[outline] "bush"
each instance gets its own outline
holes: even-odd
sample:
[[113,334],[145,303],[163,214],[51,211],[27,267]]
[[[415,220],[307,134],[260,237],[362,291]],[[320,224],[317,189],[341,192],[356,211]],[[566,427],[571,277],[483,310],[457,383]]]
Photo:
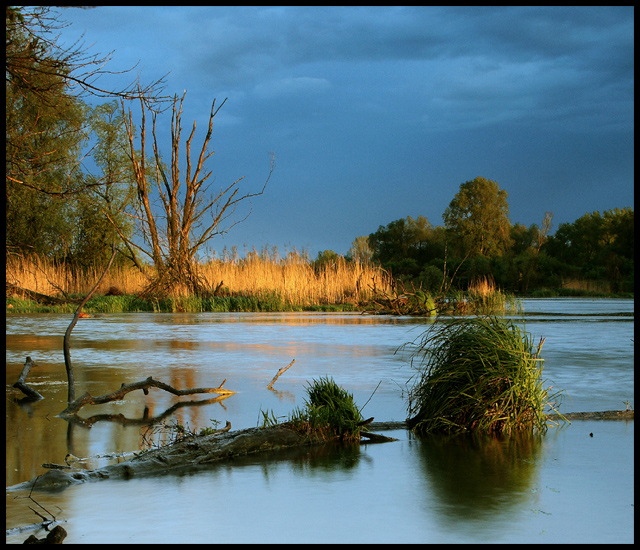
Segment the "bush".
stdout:
[[415,346],[411,362],[420,361],[419,378],[409,392],[408,425],[416,433],[442,432],[447,433],[473,432],[491,434],[507,434],[514,432],[538,430],[542,434],[548,429],[545,407],[551,407],[560,392],[550,396],[541,379],[543,360],[539,356],[543,340],[534,348],[528,334],[508,320],[488,316],[456,319],[449,322],[441,321],[430,327]]

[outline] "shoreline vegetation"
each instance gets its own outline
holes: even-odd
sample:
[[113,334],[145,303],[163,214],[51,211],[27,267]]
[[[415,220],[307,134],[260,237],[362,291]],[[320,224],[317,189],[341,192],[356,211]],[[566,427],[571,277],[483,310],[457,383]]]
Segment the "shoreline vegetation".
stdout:
[[[470,284],[466,290],[431,294],[395,279],[385,270],[374,264],[348,260],[340,255],[333,261],[317,265],[295,251],[282,258],[265,250],[259,254],[253,250],[244,259],[234,258],[217,259],[198,265],[198,273],[210,291],[207,296],[192,296],[184,289],[176,288],[171,295],[144,296],[143,292],[154,272],[151,266],[142,271],[132,266],[113,266],[83,310],[87,314],[142,312],[185,313],[212,312],[282,312],[293,311],[342,312],[434,316],[440,314],[485,314],[518,313],[521,308],[518,296],[501,291],[491,279],[481,278]],[[100,269],[80,271],[36,257],[9,256],[6,265],[6,313],[73,313],[98,278]],[[531,297],[588,296],[607,297],[619,296],[591,291],[585,281],[570,281],[562,288],[537,291]]]

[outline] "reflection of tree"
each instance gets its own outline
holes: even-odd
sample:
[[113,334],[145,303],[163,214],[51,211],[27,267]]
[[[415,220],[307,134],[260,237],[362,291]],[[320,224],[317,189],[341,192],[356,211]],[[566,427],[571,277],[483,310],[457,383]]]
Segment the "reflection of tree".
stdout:
[[229,397],[229,395],[221,395],[214,398],[197,401],[192,400],[188,401],[177,402],[162,413],[152,417],[149,410],[146,406],[141,418],[127,418],[122,414],[102,414],[94,415],[88,418],[83,418],[76,414],[63,418],[68,422],[67,433],[67,452],[73,455],[81,454],[76,451],[74,440],[75,431],[78,427],[89,429],[97,422],[110,422],[119,424],[124,427],[130,425],[145,427],[150,427],[159,424],[176,413],[180,409],[184,407],[198,407],[218,403],[224,408],[223,400]]
[[122,414],[102,414],[94,415],[88,418],[83,418],[78,415],[66,416],[62,418],[68,421],[70,425],[79,425],[90,429],[96,422],[105,421],[113,422],[123,425],[133,425],[148,426],[159,423],[171,416],[179,409],[183,407],[196,407],[218,403],[225,408],[222,401],[231,395],[220,395],[219,397],[197,401],[187,401],[177,402],[162,413],[153,417],[150,416],[149,410],[146,406],[141,418],[127,418]]
[[434,434],[418,440],[420,458],[424,466],[425,477],[428,483],[427,491],[438,500],[433,508],[448,522],[456,523],[462,520],[481,520],[507,510],[529,495],[532,486],[535,482],[542,438],[538,435],[523,434],[502,438],[488,436],[484,437],[466,435],[449,437]]

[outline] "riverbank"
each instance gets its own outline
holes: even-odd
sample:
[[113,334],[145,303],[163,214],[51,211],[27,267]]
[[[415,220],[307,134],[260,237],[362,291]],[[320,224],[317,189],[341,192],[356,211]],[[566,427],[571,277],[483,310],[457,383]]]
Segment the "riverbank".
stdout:
[[[333,312],[342,312],[363,311],[359,305],[350,303],[302,304],[287,303],[281,296],[274,292],[264,292],[251,296],[244,295],[203,298],[191,296],[150,299],[142,299],[135,295],[105,296],[96,296],[90,299],[83,308],[83,312],[89,315],[96,315],[110,313],[193,313],[210,312],[214,313],[231,312],[300,312],[304,311]],[[6,314],[48,313],[74,313],[82,297],[71,296],[69,300],[54,303],[44,300],[31,300],[15,296],[6,298]]]

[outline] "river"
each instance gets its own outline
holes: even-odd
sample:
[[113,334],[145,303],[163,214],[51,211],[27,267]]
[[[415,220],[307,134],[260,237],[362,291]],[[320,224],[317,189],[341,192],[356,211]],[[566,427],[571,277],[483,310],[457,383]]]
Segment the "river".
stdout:
[[[273,455],[232,460],[196,474],[80,484],[56,493],[33,493],[38,502],[63,522],[69,543],[328,542],[500,542],[584,543],[634,542],[634,438],[633,421],[577,421],[562,429],[551,428],[545,436],[498,441],[467,438],[416,438],[406,430],[383,432],[400,440],[392,443],[291,450]],[[86,425],[71,424],[55,416],[66,407],[67,387],[61,343],[71,315],[8,315],[6,322],[6,483],[7,487],[43,474],[42,462],[63,463],[68,452],[82,459],[75,464],[86,469],[128,457],[149,439],[140,420],[162,416],[167,423],[178,422],[194,431],[230,421],[234,430],[262,424],[264,412],[282,419],[304,402],[306,384],[314,378],[329,376],[353,394],[365,417],[374,416],[376,421],[405,420],[407,382],[414,373],[402,344],[417,339],[432,321],[422,318],[321,313],[140,314],[107,314],[79,321],[71,336],[71,353],[76,375],[76,394],[102,395],[149,376],[180,388],[217,386],[226,379],[224,387],[238,392],[222,400],[206,395],[178,398],[160,390],[129,393],[123,401],[83,408],[80,416],[93,419]],[[633,300],[595,299],[525,299],[523,303],[525,328],[536,338],[543,337],[544,376],[553,388],[567,391],[560,410],[564,412],[622,409],[634,403]],[[7,491],[7,529],[38,522],[23,491]],[[47,398],[34,404],[21,402],[21,394],[12,388],[28,355],[36,362],[27,382]],[[295,364],[279,378],[271,391],[265,388],[278,370],[295,359]],[[6,542],[22,542],[30,533],[10,532]],[[128,421],[99,420],[98,415],[119,415]]]

